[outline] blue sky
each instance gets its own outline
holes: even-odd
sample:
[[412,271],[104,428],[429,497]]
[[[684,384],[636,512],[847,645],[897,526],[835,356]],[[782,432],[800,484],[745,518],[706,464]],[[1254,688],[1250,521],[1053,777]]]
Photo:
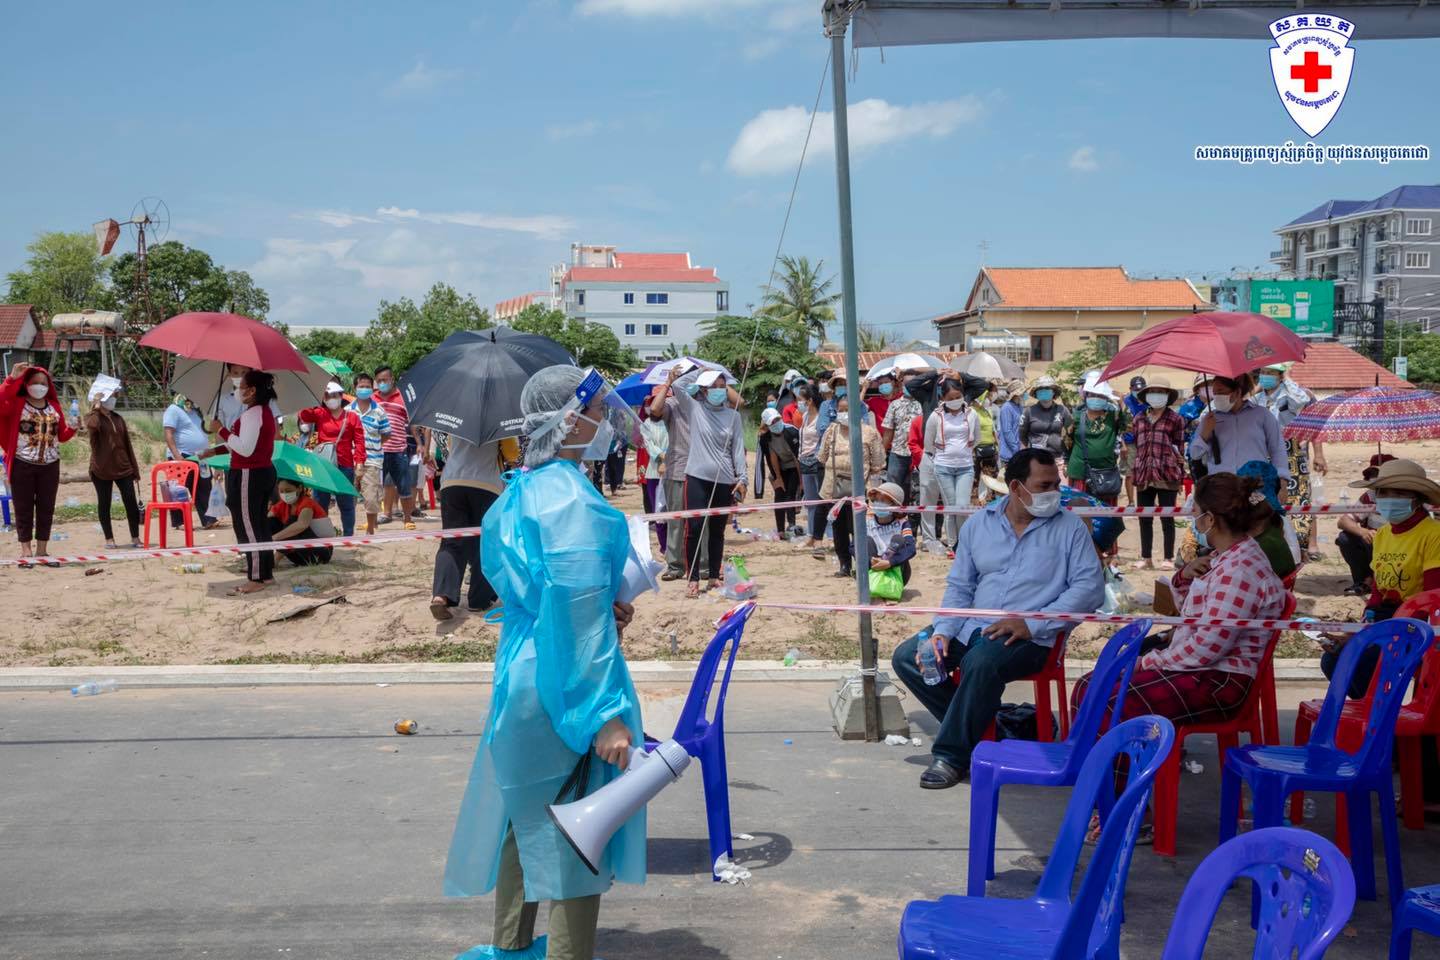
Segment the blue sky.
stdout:
[[[5,19],[15,43],[0,67],[0,107],[7,118],[6,189],[0,193],[0,273],[19,267],[33,234],[126,215],[141,195],[163,196],[175,220],[171,237],[204,248],[228,267],[248,269],[272,296],[274,317],[295,324],[367,323],[380,299],[419,294],[441,279],[487,303],[541,287],[574,240],[638,250],[686,250],[730,282],[735,309],[758,300],[779,234],[798,149],[827,54],[815,0],[492,0],[482,3],[14,4]],[[1264,265],[1277,226],[1330,197],[1369,199],[1398,184],[1440,182],[1436,161],[1286,167],[1201,164],[1191,158],[1196,143],[1277,143],[1305,139],[1284,114],[1270,79],[1265,36],[1252,41],[1108,41],[907,48],[864,52],[850,90],[860,319],[925,336],[924,318],[962,305],[986,240],[990,265],[1124,265],[1135,273],[1211,275]],[[1365,42],[1363,19],[1357,22],[1355,76],[1343,109],[1318,142],[1440,145],[1434,122],[1434,42]],[[785,250],[839,265],[828,112],[801,180]]]

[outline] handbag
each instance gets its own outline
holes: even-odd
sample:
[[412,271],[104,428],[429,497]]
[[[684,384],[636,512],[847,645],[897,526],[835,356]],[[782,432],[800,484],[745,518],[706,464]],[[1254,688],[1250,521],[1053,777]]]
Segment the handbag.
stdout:
[[1086,445],[1088,414],[1082,412],[1079,417],[1079,446],[1084,474],[1086,492],[1099,498],[1117,496],[1123,488],[1123,477],[1118,467],[1100,468],[1089,467]]
[[898,601],[902,599],[904,585],[902,571],[898,568],[892,567],[881,570],[872,569],[868,571],[869,589],[871,597],[894,601]]

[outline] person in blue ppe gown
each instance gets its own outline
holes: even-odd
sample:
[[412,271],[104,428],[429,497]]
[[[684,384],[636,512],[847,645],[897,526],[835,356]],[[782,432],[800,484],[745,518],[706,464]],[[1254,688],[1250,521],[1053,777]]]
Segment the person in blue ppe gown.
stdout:
[[[633,746],[643,744],[639,704],[620,646],[620,632],[633,611],[616,600],[630,546],[625,516],[605,501],[580,469],[580,461],[609,451],[614,415],[598,394],[579,410],[573,400],[586,372],[571,366],[551,366],[533,375],[520,394],[528,442],[523,469],[508,475],[506,488],[483,520],[482,568],[505,605],[490,710],[457,820],[443,882],[447,896],[497,895],[493,943],[467,950],[457,960],[488,958],[592,960],[600,897],[614,882],[644,883],[646,871],[646,828],[643,808],[614,834],[592,873],[547,815],[546,805],[588,795],[621,775]],[[551,901],[547,938],[533,935],[539,901]]]

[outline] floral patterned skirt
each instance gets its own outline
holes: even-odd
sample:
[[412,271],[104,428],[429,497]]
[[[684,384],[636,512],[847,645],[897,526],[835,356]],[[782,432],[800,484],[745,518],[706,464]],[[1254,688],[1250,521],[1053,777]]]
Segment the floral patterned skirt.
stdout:
[[[1310,466],[1307,443],[1286,438],[1285,442],[1291,478],[1285,482],[1290,506],[1309,506],[1311,501]],[[1311,549],[1312,516],[1308,515],[1295,515],[1290,518],[1297,537],[1303,561]]]

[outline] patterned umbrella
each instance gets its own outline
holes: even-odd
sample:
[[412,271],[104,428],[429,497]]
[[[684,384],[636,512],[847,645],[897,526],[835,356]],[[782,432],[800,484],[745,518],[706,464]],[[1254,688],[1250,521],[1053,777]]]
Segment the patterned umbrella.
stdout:
[[1440,437],[1440,396],[1433,392],[1389,386],[1377,386],[1336,395],[1309,405],[1284,428],[1283,435],[1288,439],[1329,442],[1406,442]]

